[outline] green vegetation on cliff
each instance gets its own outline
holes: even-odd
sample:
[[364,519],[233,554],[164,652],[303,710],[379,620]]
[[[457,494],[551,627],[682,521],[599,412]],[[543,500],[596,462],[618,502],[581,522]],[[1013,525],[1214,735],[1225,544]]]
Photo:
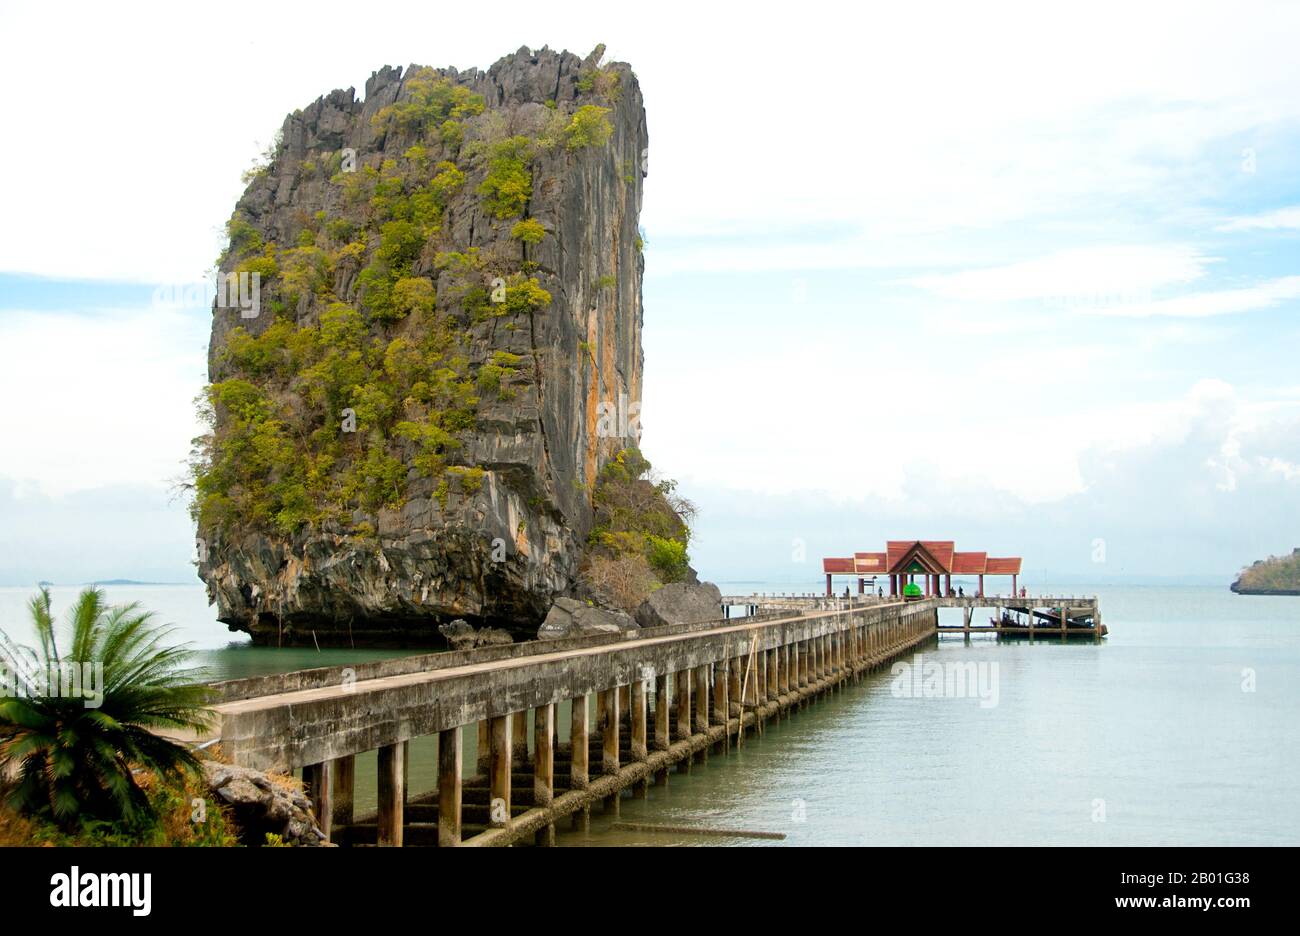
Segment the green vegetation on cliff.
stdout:
[[1242,594],[1279,594],[1300,595],[1300,548],[1296,548],[1289,556],[1276,556],[1257,561],[1249,567],[1243,569],[1231,587],[1232,591]]
[[676,482],[655,478],[650,462],[636,449],[624,449],[601,470],[594,492],[595,526],[589,539],[588,553],[583,572],[583,583],[612,605],[632,612],[651,591],[666,583],[685,581],[690,574],[688,549],[695,506],[676,492]]
[[[375,113],[371,123],[382,151],[361,154],[355,166],[344,165],[338,152],[313,153],[297,165],[297,178],[328,179],[333,192],[323,210],[301,212],[284,245],[239,210],[226,226],[230,241],[220,269],[260,275],[262,313],[256,325],[232,327],[214,352],[214,377],[198,404],[209,431],[195,441],[191,462],[193,509],[201,531],[243,527],[291,535],[304,526],[329,523],[358,533],[371,527],[355,514],[402,507],[413,479],[427,478],[443,501],[450,489],[469,494],[480,477],[460,462],[464,435],[474,428],[483,404],[516,397],[515,381],[527,381],[534,362],[500,350],[473,361],[471,338],[475,327],[503,319],[499,327],[511,332],[550,307],[552,296],[536,278],[527,251],[548,233],[528,212],[539,154],[604,147],[612,134],[608,108],[591,103],[556,109],[533,137],[509,130],[503,113],[485,109],[483,98],[433,69],[421,68],[406,76],[399,99]],[[518,251],[513,268],[480,256],[476,247],[456,242],[446,223],[448,210],[469,194],[492,219],[505,222]],[[595,69],[587,91],[606,100],[619,93],[617,74]],[[277,175],[287,157],[281,149],[267,153],[268,166],[250,178],[250,191]],[[471,175],[482,180],[467,190]]]

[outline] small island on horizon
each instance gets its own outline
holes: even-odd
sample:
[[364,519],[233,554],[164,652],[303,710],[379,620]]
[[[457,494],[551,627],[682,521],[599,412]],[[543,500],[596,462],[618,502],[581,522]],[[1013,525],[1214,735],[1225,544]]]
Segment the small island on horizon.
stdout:
[[1296,547],[1288,556],[1272,556],[1266,559],[1258,560],[1250,566],[1242,570],[1230,587],[1234,593],[1246,595],[1281,595],[1300,596],[1300,547]]
[[[127,578],[116,578],[112,579],[97,579],[92,581],[77,583],[75,587],[91,586],[95,587],[106,586],[147,586],[170,585],[180,585],[189,583],[135,580]],[[41,580],[37,582],[37,588],[51,588],[60,586],[73,587],[70,583],[58,583],[47,580]]]

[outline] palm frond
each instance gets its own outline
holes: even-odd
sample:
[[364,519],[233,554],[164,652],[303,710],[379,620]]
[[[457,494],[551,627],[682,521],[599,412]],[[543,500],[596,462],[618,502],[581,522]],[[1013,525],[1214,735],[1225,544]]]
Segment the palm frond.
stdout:
[[0,659],[17,670],[59,672],[61,666],[102,665],[103,685],[98,707],[88,708],[85,698],[63,698],[59,684],[46,688],[45,694],[0,699],[0,771],[11,771],[18,779],[6,793],[7,802],[25,812],[46,815],[65,827],[78,822],[131,821],[151,815],[150,801],[132,775],[135,767],[172,775],[197,769],[199,760],[191,749],[154,733],[158,729],[205,729],[211,723],[210,690],[196,682],[202,671],[188,666],[194,654],[188,646],[173,644],[174,630],[156,624],[152,613],[132,604],[109,607],[100,589],[85,588],[66,616],[70,639],[67,656],[61,655],[49,591],[44,588],[27,603],[38,646],[29,648],[0,633]]

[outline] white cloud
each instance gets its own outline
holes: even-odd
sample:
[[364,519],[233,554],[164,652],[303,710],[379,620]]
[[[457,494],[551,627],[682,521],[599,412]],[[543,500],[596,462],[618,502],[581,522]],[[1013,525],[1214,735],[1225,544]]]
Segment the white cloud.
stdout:
[[1261,230],[1300,229],[1300,206],[1290,206],[1263,213],[1232,218],[1216,228],[1220,231],[1244,231]]
[[1300,465],[1281,458],[1269,456],[1258,456],[1258,463],[1265,471],[1278,476],[1288,482],[1300,482]]
[[[1190,14],[1178,3],[1096,3],[1064,28],[1058,12],[1039,5],[849,8],[840,3],[805,2],[793,19],[786,7],[680,4],[647,21],[641,9],[579,0],[562,6],[509,5],[487,30],[477,9],[411,4],[384,18],[359,17],[354,3],[320,2],[306,18],[289,6],[233,1],[221,7],[222,22],[247,26],[214,39],[211,14],[201,7],[146,6],[126,30],[113,7],[67,3],[56,14],[79,28],[55,31],[49,6],[10,4],[0,14],[0,31],[29,40],[12,42],[0,62],[0,80],[14,89],[41,75],[41,94],[13,95],[7,120],[44,144],[36,161],[20,142],[0,149],[5,177],[24,179],[1,192],[0,262],[6,269],[51,275],[166,280],[193,277],[210,265],[245,169],[290,112],[335,87],[362,86],[374,68],[411,62],[485,67],[520,44],[561,46],[584,54],[601,39],[636,68],[646,96],[651,145],[645,221],[651,240],[719,228],[791,228],[808,221],[870,223],[881,237],[924,237],[958,228],[986,232],[1002,224],[1084,210],[1114,218],[1121,210],[1175,204],[1203,186],[1205,172],[1237,172],[1237,151],[1217,144],[1265,130],[1300,114],[1300,72],[1291,67],[1300,9],[1274,6],[1264,16],[1224,2]],[[88,107],[87,74],[121,91],[109,107]],[[77,68],[50,67],[50,45],[38,38],[58,34],[58,61],[79,63]],[[221,68],[193,67],[201,50],[220,55]],[[286,35],[312,56],[281,56]],[[52,193],[74,213],[52,210]]]
[[202,431],[191,403],[205,381],[207,312],[142,309],[87,314],[0,312],[0,348],[4,348],[4,366],[0,370],[0,399],[4,399],[6,445],[0,446],[0,477],[19,481],[18,496],[35,486],[43,495],[60,495],[117,483],[167,484],[181,474],[191,439]]
[[995,267],[911,278],[905,282],[944,298],[993,303],[1038,299],[1086,300],[1090,297],[1130,296],[1149,293],[1158,288],[1189,283],[1201,278],[1211,260],[1194,248],[1180,245],[1139,245],[1135,246],[1110,246],[1070,249],[1027,260]]
[[1207,291],[1155,301],[1098,305],[1084,310],[1099,315],[1142,318],[1162,316],[1169,317],[1201,318],[1242,313],[1272,308],[1283,302],[1300,297],[1300,276],[1288,276],[1273,279],[1248,287]]
[[[1210,378],[1144,412],[1151,432],[1124,445],[1088,445],[1074,454],[1081,483],[1077,491],[1037,503],[984,484],[973,472],[955,480],[935,469],[910,472],[902,496],[892,498],[865,491],[851,497],[829,491],[737,492],[734,486],[691,481],[684,492],[704,505],[693,550],[702,575],[817,584],[816,558],[875,546],[890,537],[953,536],[962,546],[1025,556],[1027,583],[1044,583],[1046,570],[1092,576],[1088,582],[1142,574],[1218,576],[1225,588],[1240,566],[1294,546],[1294,518],[1300,511],[1300,400],[1249,401],[1227,382]],[[1037,462],[1052,442],[1074,437],[1074,425],[1050,433],[1007,435],[1003,455]],[[837,455],[862,456],[836,441],[811,459],[819,468]],[[806,541],[810,562],[792,563],[789,544],[794,536]],[[1092,546],[1098,538],[1106,541],[1106,562],[1096,563]],[[968,459],[968,449],[944,446],[952,459]],[[907,442],[920,445],[924,437],[916,432]],[[803,452],[813,451],[805,433]]]

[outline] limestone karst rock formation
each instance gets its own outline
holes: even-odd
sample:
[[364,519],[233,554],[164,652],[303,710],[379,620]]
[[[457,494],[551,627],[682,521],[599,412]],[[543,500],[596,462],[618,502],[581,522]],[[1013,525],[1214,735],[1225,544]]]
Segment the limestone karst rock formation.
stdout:
[[[592,522],[591,487],[608,458],[637,441],[634,415],[641,396],[642,258],[638,223],[648,141],[641,92],[629,66],[561,52],[521,49],[484,71],[385,67],[371,75],[362,100],[352,90],[332,92],[286,118],[269,163],[254,172],[230,223],[231,246],[222,257],[213,321],[209,362],[214,430],[196,455],[199,571],[224,623],[270,645],[431,645],[438,625],[453,618],[533,634],[556,596],[570,587]],[[236,294],[257,273],[258,309]]]

